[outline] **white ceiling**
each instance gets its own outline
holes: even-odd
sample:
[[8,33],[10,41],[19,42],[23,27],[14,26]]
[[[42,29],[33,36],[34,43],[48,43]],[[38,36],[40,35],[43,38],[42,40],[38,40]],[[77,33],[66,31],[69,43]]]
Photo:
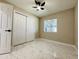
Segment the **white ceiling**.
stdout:
[[44,0],[46,1],[45,10],[41,11],[43,10],[37,11],[35,11],[37,10],[31,7],[35,6],[34,0],[6,0],[9,2],[21,8],[22,8],[27,11],[39,17],[45,16],[50,14],[54,13],[65,10],[71,8],[73,8],[75,6],[76,0]]

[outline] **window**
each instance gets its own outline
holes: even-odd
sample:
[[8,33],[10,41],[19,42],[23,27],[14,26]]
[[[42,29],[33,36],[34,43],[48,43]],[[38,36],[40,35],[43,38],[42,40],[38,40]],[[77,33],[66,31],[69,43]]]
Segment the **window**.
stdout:
[[50,20],[45,20],[44,23],[44,32],[57,32],[57,19],[54,19]]

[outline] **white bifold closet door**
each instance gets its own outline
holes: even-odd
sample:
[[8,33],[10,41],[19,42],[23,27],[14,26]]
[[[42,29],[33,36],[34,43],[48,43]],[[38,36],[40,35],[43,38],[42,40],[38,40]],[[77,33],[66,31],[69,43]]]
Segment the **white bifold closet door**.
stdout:
[[11,51],[11,41],[12,27],[12,16],[13,10],[13,6],[3,3],[0,3],[0,54],[2,54],[7,53]]
[[25,42],[26,42],[26,19],[27,21],[26,16],[23,15],[17,12],[14,12],[14,16],[13,25],[13,45],[16,45],[21,44]]

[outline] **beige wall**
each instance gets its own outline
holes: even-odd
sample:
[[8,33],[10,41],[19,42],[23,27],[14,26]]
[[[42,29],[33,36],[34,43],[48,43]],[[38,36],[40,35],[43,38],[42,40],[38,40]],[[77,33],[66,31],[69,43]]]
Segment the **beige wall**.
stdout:
[[75,38],[74,36],[75,42],[75,44],[78,48],[78,4],[76,4],[75,9],[75,36],[74,34]]
[[0,2],[7,2],[4,0],[0,0]]
[[[70,9],[68,10],[67,10],[54,14],[40,18],[40,37],[43,38],[47,38],[48,39],[57,41],[70,44],[74,44],[74,34],[73,36],[74,32],[74,9]],[[55,33],[51,32],[52,33],[47,33],[43,31],[44,27],[44,20],[54,19],[52,18],[57,18],[57,23],[58,21],[57,26],[57,30],[59,30]]]
[[0,0],[0,2],[4,2],[4,0]]

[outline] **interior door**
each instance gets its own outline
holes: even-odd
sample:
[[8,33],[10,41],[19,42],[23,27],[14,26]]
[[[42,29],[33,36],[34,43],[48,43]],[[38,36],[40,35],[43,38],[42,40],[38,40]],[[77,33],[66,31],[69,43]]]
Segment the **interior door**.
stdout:
[[23,43],[26,42],[26,16],[24,16],[24,15],[17,12],[14,12],[14,16],[13,25],[13,45],[18,45]]
[[12,32],[11,33],[12,29],[12,15],[13,7],[7,4],[1,3],[0,4],[0,54],[7,53],[11,51],[11,34]]

